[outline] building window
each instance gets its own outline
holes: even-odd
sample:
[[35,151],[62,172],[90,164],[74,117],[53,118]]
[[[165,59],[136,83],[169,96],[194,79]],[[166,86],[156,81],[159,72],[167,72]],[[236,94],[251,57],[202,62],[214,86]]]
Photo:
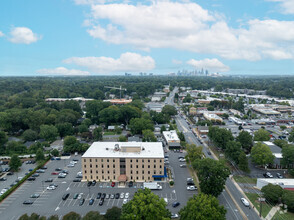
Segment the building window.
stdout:
[[113,168],[115,168],[115,164],[113,164]]
[[107,168],[109,168],[109,165],[107,165]]
[[108,169],[107,173],[109,174],[110,173]]
[[156,163],[156,160],[154,160],[154,163]]
[[104,174],[104,170],[102,170],[103,175]]
[[138,164],[138,159],[136,161]]
[[131,181],[133,178],[133,176],[131,176]]
[[102,175],[102,179],[104,179],[104,175]]
[[160,164],[162,162],[161,158],[160,160]]
[[108,181],[110,179],[109,175],[108,177]]
[[86,165],[84,165],[84,168],[86,168]]
[[96,176],[96,179],[98,179],[98,176]]
[[144,163],[144,159],[142,159],[142,163]]
[[138,176],[136,178],[138,181]]
[[85,173],[87,173],[87,170],[85,170]]
[[84,159],[84,162],[86,162],[86,159]]
[[90,168],[92,168],[92,164],[90,164]]
[[150,177],[148,177],[148,180],[150,180]]
[[148,163],[150,163],[150,160],[148,160]]
[[103,159],[101,159],[101,162],[103,162]]
[[109,162],[109,159],[107,159],[107,162]]
[[115,159],[113,159],[113,164],[115,161]]
[[130,168],[132,168],[132,164],[131,163]]
[[156,168],[156,165],[154,165],[154,168]]
[[148,165],[148,168],[150,168],[150,165]]
[[115,170],[113,170],[113,174],[115,174]]
[[92,159],[90,159],[90,162],[92,162]]
[[138,165],[136,165],[136,168],[138,168]]
[[144,168],[144,165],[142,165],[142,168]]
[[129,161],[132,162],[132,159]]
[[98,165],[96,163],[96,168],[98,168]]
[[154,169],[154,174],[156,174],[156,171]]
[[160,174],[162,174],[162,171],[160,171]]
[[150,174],[150,171],[148,171],[148,174]]
[[162,165],[160,165],[160,168],[162,168]]
[[92,175],[91,174],[91,179],[93,179]]
[[136,174],[138,174],[138,171],[136,171]]
[[104,165],[102,163],[101,167],[104,168]]
[[90,171],[91,175],[92,173],[92,168]]
[[98,170],[96,170],[96,174],[98,174]]
[[97,162],[97,159],[95,159],[95,162]]
[[113,177],[114,181],[115,179],[115,174]]
[[142,174],[144,174],[144,170],[142,170]]
[[132,170],[131,169],[130,173],[133,174]]
[[144,176],[142,176],[143,181],[144,180]]

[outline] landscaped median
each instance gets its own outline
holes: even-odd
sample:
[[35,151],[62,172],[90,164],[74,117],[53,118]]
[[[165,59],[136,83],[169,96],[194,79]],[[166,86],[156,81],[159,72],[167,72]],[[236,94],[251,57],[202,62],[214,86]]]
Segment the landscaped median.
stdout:
[[236,182],[241,183],[256,184],[257,182],[257,178],[253,178],[245,176],[238,175],[234,175],[233,177]]
[[8,190],[1,196],[0,197],[0,202],[6,198],[7,197],[24,182],[33,174],[39,169],[45,165],[50,159],[49,156],[43,163],[39,165],[33,170],[23,178],[15,185]]

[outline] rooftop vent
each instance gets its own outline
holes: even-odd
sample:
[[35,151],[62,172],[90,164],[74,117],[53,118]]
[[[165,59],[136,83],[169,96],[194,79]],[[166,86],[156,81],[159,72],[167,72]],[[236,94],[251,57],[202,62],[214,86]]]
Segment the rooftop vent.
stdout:
[[115,144],[115,148],[114,149],[115,151],[119,151],[119,144]]
[[109,148],[106,148],[106,150],[109,150]]

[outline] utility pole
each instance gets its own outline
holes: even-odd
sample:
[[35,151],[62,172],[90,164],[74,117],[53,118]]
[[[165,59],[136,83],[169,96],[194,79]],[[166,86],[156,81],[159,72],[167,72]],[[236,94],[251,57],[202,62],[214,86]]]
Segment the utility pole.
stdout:
[[261,198],[260,196],[259,200],[260,204],[260,209],[259,214],[261,218],[262,210],[262,204],[265,200],[265,198]]

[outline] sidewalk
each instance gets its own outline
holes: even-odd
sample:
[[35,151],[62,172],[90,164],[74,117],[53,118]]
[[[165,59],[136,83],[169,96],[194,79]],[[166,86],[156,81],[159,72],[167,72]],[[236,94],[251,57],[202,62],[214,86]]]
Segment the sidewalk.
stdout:
[[273,218],[273,217],[276,213],[276,212],[280,210],[280,207],[278,206],[274,206],[270,211],[266,217],[261,219],[268,220],[269,220]]

